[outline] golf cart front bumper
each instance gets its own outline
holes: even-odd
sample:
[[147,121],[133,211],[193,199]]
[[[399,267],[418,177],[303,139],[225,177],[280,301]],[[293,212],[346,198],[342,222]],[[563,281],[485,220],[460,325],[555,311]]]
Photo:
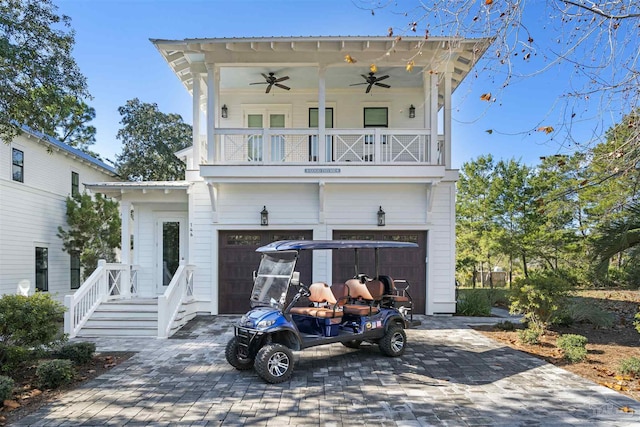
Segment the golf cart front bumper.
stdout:
[[256,354],[260,347],[263,338],[265,334],[264,331],[244,327],[234,326],[234,333],[237,338],[238,344],[238,353],[241,358],[249,358]]

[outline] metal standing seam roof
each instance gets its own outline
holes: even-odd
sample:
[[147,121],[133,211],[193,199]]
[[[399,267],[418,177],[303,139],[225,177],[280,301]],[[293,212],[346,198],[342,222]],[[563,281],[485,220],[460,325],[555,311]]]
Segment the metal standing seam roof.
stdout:
[[90,163],[94,166],[103,170],[115,177],[118,176],[115,169],[102,161],[93,157],[90,155],[78,149],[60,141],[39,131],[37,131],[25,125],[19,125],[22,131],[43,141],[80,159]]

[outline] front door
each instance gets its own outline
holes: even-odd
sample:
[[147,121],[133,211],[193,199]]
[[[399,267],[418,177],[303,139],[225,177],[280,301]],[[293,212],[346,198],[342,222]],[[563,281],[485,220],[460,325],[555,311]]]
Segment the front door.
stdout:
[[157,294],[163,294],[170,283],[181,261],[185,259],[186,233],[186,218],[180,214],[175,216],[158,218],[157,224]]

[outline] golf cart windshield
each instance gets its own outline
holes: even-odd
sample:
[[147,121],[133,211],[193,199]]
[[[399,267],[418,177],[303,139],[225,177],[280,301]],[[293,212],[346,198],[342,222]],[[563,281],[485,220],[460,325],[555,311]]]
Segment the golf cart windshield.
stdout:
[[290,281],[294,270],[297,258],[297,252],[291,251],[292,252],[264,253],[254,282],[253,290],[250,301],[251,307],[264,306],[269,306],[280,309],[284,306]]

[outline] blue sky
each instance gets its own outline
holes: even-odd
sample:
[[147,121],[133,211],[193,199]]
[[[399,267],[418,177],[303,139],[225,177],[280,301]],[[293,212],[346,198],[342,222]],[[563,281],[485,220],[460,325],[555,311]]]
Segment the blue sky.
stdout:
[[[93,149],[105,158],[114,160],[121,147],[115,136],[120,126],[117,108],[136,96],[143,102],[157,103],[162,112],[180,114],[187,123],[191,123],[191,99],[188,93],[149,40],[153,38],[169,39],[270,36],[385,35],[388,27],[406,27],[408,18],[383,10],[374,15],[357,7],[349,0],[177,0],[55,0],[60,12],[71,17],[71,24],[76,33],[74,56],[83,74],[87,77],[90,91],[94,99],[88,102],[96,111],[97,142]],[[541,156],[566,151],[558,142],[541,132],[525,132],[541,124],[553,124],[553,112],[549,115],[566,79],[562,73],[552,72],[518,82],[501,92],[499,83],[482,72],[478,79],[470,78],[458,88],[454,98],[453,147],[453,166],[457,167],[483,154],[491,153],[497,158],[515,158],[534,165]],[[487,103],[480,100],[480,95],[492,91],[497,102]]]

